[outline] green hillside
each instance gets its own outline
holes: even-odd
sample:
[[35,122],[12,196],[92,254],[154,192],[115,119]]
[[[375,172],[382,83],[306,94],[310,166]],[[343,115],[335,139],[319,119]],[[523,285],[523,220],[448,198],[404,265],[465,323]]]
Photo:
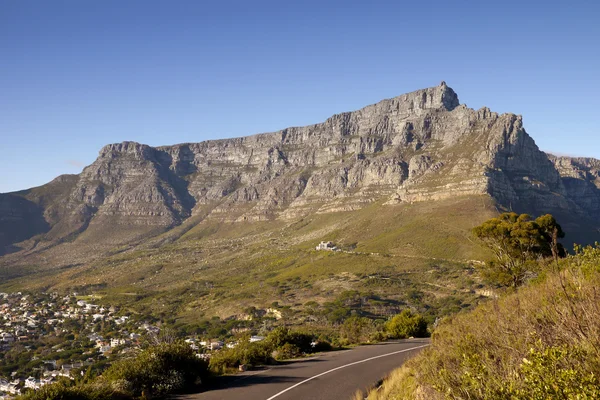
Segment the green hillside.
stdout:
[[455,399],[600,399],[600,294],[597,289],[600,282],[600,247],[585,249],[561,262],[560,266],[546,265],[547,274],[525,288],[448,319],[435,330],[431,347],[391,375],[380,388],[368,396],[369,400],[388,399],[418,400]]
[[[443,201],[393,205],[373,204],[357,211],[310,215],[299,220],[225,223],[214,219],[191,218],[179,227],[141,243],[115,248],[107,256],[59,270],[38,265],[29,267],[36,273],[29,273],[26,266],[19,271],[23,276],[2,282],[1,290],[57,290],[93,294],[158,315],[175,315],[183,321],[216,315],[225,318],[237,315],[249,306],[266,309],[275,301],[301,320],[308,301],[315,301],[321,306],[350,290],[372,297],[372,304],[363,306],[364,311],[382,315],[409,306],[429,314],[432,318],[476,304],[485,288],[474,272],[473,261],[485,258],[485,250],[470,238],[470,227],[497,213],[493,203],[487,196],[466,196]],[[316,251],[315,246],[321,241],[333,241],[341,251]]]

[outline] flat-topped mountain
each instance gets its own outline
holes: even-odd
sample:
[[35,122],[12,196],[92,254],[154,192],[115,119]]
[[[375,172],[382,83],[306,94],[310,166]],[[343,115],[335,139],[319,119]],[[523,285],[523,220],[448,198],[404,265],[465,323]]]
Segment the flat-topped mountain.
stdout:
[[[443,82],[438,86],[404,94],[355,111],[338,114],[318,124],[239,138],[156,147],[130,142],[106,145],[94,163],[86,167],[81,174],[61,176],[41,187],[0,195],[0,251],[6,254],[0,260],[9,275],[20,275],[41,269],[82,265],[107,255],[141,246],[159,246],[176,240],[194,227],[211,222],[234,224],[269,221],[286,225],[304,218],[357,211],[377,203],[381,210],[424,202],[432,203],[474,197],[491,200],[496,207],[535,214],[552,213],[557,215],[572,239],[591,241],[598,239],[591,234],[600,224],[600,161],[594,159],[558,157],[541,152],[524,128],[521,115],[495,113],[486,108],[474,110],[460,104],[457,94]],[[319,239],[315,233],[309,240]]]

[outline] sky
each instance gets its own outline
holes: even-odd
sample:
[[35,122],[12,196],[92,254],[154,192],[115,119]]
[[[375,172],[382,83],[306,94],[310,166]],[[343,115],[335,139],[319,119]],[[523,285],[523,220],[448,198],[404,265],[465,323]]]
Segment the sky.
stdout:
[[386,98],[438,84],[443,80],[458,93],[461,103],[475,109],[486,106],[497,112],[511,112],[523,115],[525,128],[542,150],[568,155],[600,157],[600,2],[594,1],[391,1],[270,1],[146,0],[60,1],[8,0],[0,2],[0,193],[41,185],[64,173],[77,173],[94,161],[103,145],[130,140],[157,146],[247,135],[321,122],[335,113],[354,110]]

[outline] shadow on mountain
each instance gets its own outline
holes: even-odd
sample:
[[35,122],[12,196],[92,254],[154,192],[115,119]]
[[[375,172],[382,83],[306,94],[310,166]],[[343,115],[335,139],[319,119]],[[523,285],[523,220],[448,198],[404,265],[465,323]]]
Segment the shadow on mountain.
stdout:
[[50,228],[44,217],[42,208],[33,202],[21,196],[13,194],[0,194],[0,256],[21,250],[15,244],[31,238],[36,235],[48,232]]

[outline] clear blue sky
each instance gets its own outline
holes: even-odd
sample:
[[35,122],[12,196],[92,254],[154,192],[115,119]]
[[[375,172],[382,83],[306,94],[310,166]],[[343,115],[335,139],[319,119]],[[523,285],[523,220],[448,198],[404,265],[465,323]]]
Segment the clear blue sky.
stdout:
[[523,114],[526,128],[543,150],[600,158],[600,8],[597,1],[311,1],[201,1],[110,1],[7,0],[0,3],[0,193],[43,184],[62,173],[76,173],[93,161],[104,144],[129,140],[158,145],[240,136],[322,121],[334,113],[356,109],[384,98],[435,85],[444,80],[457,91],[461,102],[475,109],[485,105],[496,111]]

